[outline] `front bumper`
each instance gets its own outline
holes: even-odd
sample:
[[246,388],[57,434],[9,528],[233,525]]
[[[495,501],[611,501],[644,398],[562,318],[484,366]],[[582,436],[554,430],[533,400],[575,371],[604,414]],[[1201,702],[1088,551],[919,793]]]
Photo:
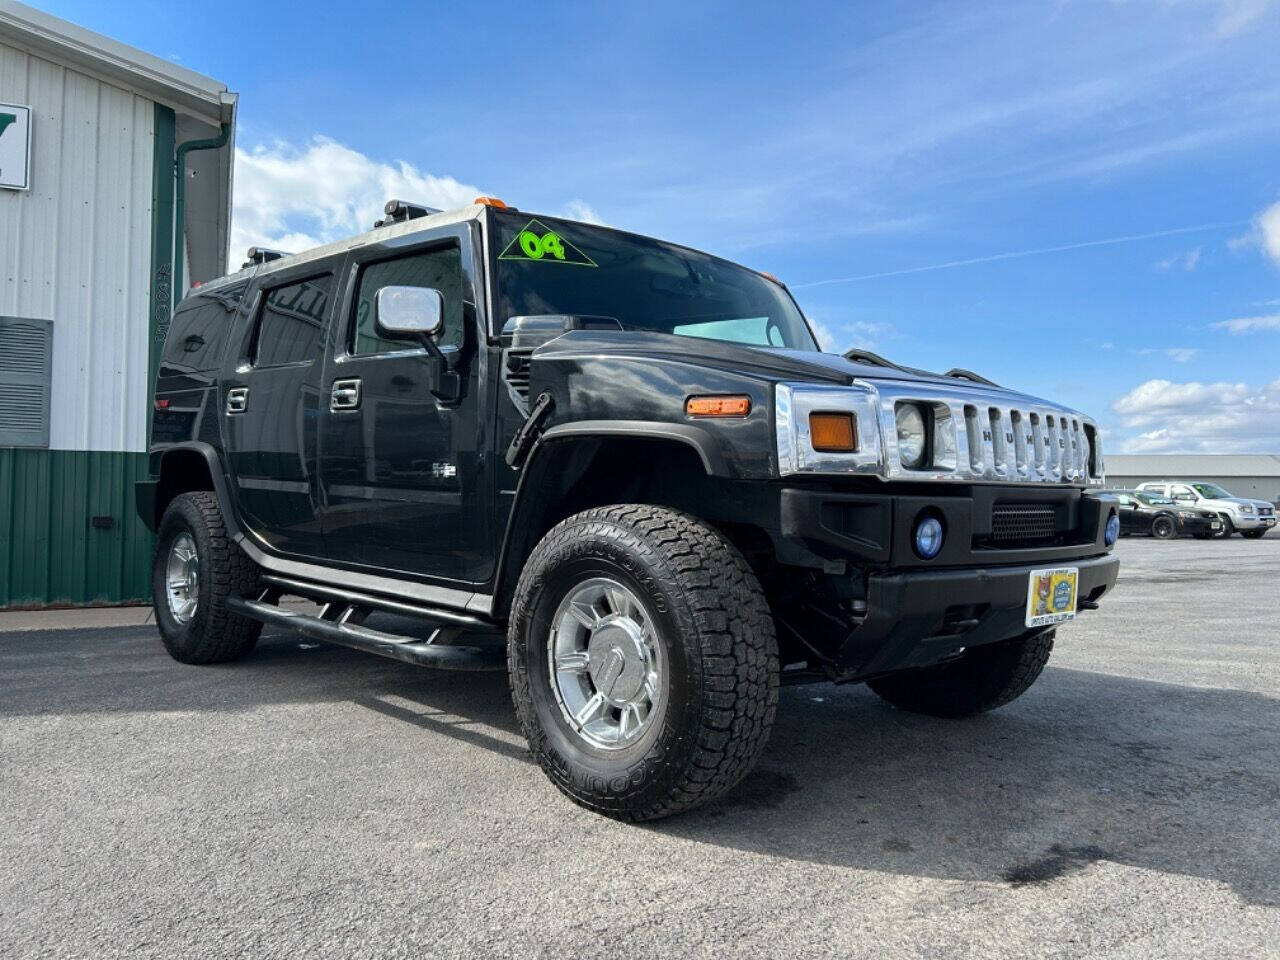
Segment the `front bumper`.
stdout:
[[1256,530],[1261,529],[1268,530],[1276,525],[1276,516],[1260,516],[1256,514],[1238,514],[1231,517],[1232,523],[1236,530]]
[[1215,515],[1207,515],[1188,518],[1178,517],[1180,532],[1190,534],[1209,534],[1222,532],[1222,521]]
[[[1031,632],[1024,626],[1030,574],[1039,564],[1009,567],[882,573],[867,577],[867,618],[849,636],[838,656],[838,668],[852,678],[862,679],[899,670],[930,665],[958,654],[962,649],[1008,639]],[[1078,609],[1091,609],[1117,582],[1119,558],[1108,554],[1062,564],[1078,568]]]

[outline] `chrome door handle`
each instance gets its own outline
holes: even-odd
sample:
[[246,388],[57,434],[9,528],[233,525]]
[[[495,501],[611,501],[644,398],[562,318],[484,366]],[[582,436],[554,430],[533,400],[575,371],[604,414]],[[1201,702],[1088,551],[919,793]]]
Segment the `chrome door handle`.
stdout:
[[348,411],[358,409],[360,405],[361,393],[361,380],[357,378],[334,380],[331,393],[330,407],[331,411]]
[[232,414],[244,413],[247,408],[248,388],[242,387],[229,389],[227,393],[226,406],[226,414]]

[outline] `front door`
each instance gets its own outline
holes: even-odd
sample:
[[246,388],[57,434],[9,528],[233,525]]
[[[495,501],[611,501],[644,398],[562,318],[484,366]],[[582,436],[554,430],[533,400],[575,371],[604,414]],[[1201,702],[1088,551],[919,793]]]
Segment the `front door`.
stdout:
[[1138,527],[1136,512],[1137,501],[1125,495],[1117,496],[1118,504],[1117,511],[1121,525],[1121,531],[1127,533],[1132,532]]
[[[412,247],[395,249],[388,243],[362,252],[347,263],[348,284],[333,362],[327,365],[321,414],[320,468],[321,502],[326,554],[336,560],[374,567],[382,571],[458,581],[482,581],[491,573],[492,559],[487,556],[488,512],[484,507],[486,431],[482,423],[478,370],[485,340],[479,329],[470,235],[463,225],[414,238]],[[454,396],[437,396],[430,354],[418,339],[382,337],[375,327],[375,296],[385,286],[422,286],[440,291],[445,325],[434,341],[459,377],[460,389]]]
[[320,556],[322,541],[315,500],[314,470],[325,336],[334,300],[335,274],[313,264],[264,281],[246,337],[230,355],[220,400],[229,469],[242,521],[258,539],[279,551],[296,555]]

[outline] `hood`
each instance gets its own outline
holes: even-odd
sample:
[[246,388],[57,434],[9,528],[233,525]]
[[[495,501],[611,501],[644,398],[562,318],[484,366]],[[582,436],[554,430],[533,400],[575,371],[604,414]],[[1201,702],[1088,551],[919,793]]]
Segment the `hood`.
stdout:
[[959,393],[979,392],[986,397],[997,395],[1016,403],[1060,407],[1062,405],[1001,387],[954,376],[944,376],[898,366],[886,366],[849,360],[840,355],[793,349],[757,347],[736,343],[637,330],[570,330],[536,348],[536,357],[569,359],[575,355],[611,355],[637,358],[652,357],[688,362],[728,371],[742,371],[786,381],[849,384],[856,380],[923,383]]

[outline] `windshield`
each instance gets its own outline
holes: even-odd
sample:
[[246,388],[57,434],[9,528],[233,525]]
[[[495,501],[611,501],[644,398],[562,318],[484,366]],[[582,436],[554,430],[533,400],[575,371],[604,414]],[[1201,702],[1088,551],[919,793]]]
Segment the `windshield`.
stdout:
[[497,307],[499,329],[512,317],[535,315],[572,315],[615,318],[627,330],[641,330],[766,347],[818,350],[816,343],[797,306],[783,287],[751,270],[708,255],[651,239],[553,218],[494,210]]
[[1232,498],[1233,495],[1220,486],[1210,483],[1195,483],[1190,485],[1202,496],[1209,499],[1223,499]]
[[1142,493],[1134,494],[1140,501],[1149,505],[1167,505],[1175,503],[1172,499],[1164,496]]

